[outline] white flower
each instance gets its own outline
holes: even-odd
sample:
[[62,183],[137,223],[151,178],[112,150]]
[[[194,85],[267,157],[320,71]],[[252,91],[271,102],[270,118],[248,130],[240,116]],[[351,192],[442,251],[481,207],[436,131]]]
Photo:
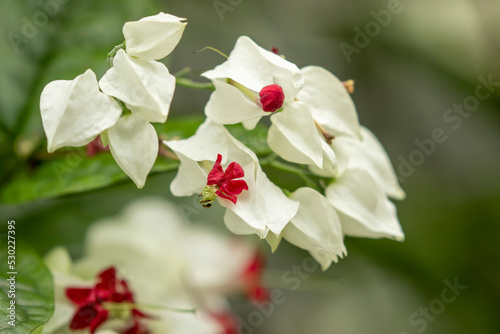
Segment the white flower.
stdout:
[[[244,287],[240,283],[245,270],[253,260],[255,250],[247,244],[239,240],[228,239],[201,226],[188,228],[184,221],[174,206],[161,200],[147,199],[132,203],[120,216],[102,220],[91,226],[86,239],[84,256],[73,265],[66,251],[56,248],[46,257],[46,261],[54,276],[56,288],[56,302],[55,313],[45,328],[44,333],[56,333],[67,328],[78,306],[67,299],[66,289],[77,287],[83,288],[95,285],[95,276],[106,268],[115,267],[118,277],[124,279],[133,295],[135,306],[138,310],[153,317],[153,319],[139,319],[153,334],[199,333],[218,334],[222,331],[219,323],[211,314],[227,309],[226,297],[228,293],[241,291]],[[103,334],[124,326],[122,322],[110,318],[95,331]],[[176,309],[193,309],[197,309],[195,314],[174,311]],[[190,300],[197,300],[194,306]]]
[[298,189],[289,196],[300,203],[297,214],[285,228],[282,235],[284,239],[301,248],[308,250],[311,254],[321,265],[323,270],[326,270],[330,265],[332,261],[336,262],[347,253],[343,241],[343,235],[340,220],[334,208],[323,195],[311,188],[304,187]]
[[122,112],[118,103],[112,98],[100,92],[94,72],[88,68],[86,72],[72,80],[59,80],[53,81],[46,85],[40,97],[40,107],[43,126],[47,137],[49,154],[57,149],[66,146],[76,147],[86,145],[102,132],[115,124]]
[[386,237],[402,241],[404,236],[396,214],[396,207],[387,197],[383,190],[374,180],[368,172],[359,168],[354,168],[347,170],[325,189],[325,194],[328,199],[337,212],[342,226],[342,230],[345,235],[358,237],[379,238]]
[[156,15],[143,18],[138,21],[126,22],[123,28],[123,34],[125,38],[126,52],[132,56],[146,60],[157,60],[166,57],[177,45],[181,38],[187,24],[186,19],[163,13],[160,13]]
[[117,98],[125,103],[132,112],[142,114],[149,122],[165,122],[167,118],[175,89],[175,78],[162,63],[154,61],[147,61],[131,57],[123,50],[119,50],[116,55],[113,61],[113,66],[105,74],[99,82],[99,86],[104,93]]
[[[270,181],[262,170],[254,153],[233,137],[229,133],[223,126],[208,120],[200,126],[195,135],[185,140],[173,140],[164,142],[179,156],[181,164],[177,175],[171,184],[171,191],[176,196],[188,196],[201,193],[210,200],[217,199],[220,204],[227,208],[224,220],[228,228],[235,234],[256,234],[263,238],[267,236],[269,231],[278,236],[284,227],[297,212],[298,203],[287,198],[280,189]],[[215,170],[219,170],[220,182],[211,186],[208,177]],[[246,184],[246,191],[240,183],[226,187],[226,180],[237,178]],[[228,170],[238,170],[238,177],[229,177]],[[232,193],[231,189],[238,187],[238,191]]]
[[397,177],[387,154],[378,140],[372,132],[364,127],[360,128],[361,139],[348,136],[339,136],[332,141],[332,147],[336,154],[337,158],[337,171],[338,175],[342,175],[346,170],[357,168],[365,170],[386,195],[395,199],[404,199],[405,194],[398,182]]
[[269,131],[268,142],[270,148],[284,159],[292,162],[317,166],[321,168],[333,168],[335,161],[334,154],[329,146],[324,144],[325,139],[318,129],[318,125],[307,104],[297,101],[297,95],[305,83],[299,69],[293,64],[285,60],[281,57],[260,47],[247,37],[243,36],[239,38],[227,61],[202,75],[212,80],[216,88],[205,108],[206,116],[219,124],[229,124],[242,123],[248,129],[252,129],[263,116],[271,115],[272,126]]
[[110,150],[116,162],[127,175],[131,178],[138,188],[143,188],[147,177],[156,160],[158,154],[159,142],[157,134],[153,126],[140,114],[130,114],[120,118],[116,124],[107,131],[107,139]]

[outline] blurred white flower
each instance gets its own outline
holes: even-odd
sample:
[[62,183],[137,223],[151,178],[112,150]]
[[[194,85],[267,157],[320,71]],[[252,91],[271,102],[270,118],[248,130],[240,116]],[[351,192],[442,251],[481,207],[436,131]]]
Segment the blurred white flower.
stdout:
[[125,38],[126,51],[130,55],[145,60],[156,60],[161,59],[169,55],[179,42],[181,38],[187,23],[185,18],[181,18],[170,14],[160,13],[156,15],[145,17],[139,20],[125,23],[123,30],[123,34]]
[[[177,175],[170,185],[172,193],[176,196],[189,196],[195,194],[202,194],[204,203],[217,199],[220,204],[227,208],[224,220],[227,227],[235,234],[256,234],[265,239],[270,231],[278,237],[285,226],[296,213],[298,208],[298,203],[287,198],[280,188],[273,184],[262,170],[254,153],[237,140],[221,125],[208,120],[200,126],[195,135],[185,140],[172,140],[164,142],[179,156],[181,164]],[[244,173],[240,177],[246,184],[247,189],[231,198],[231,196],[220,196],[220,185],[210,185],[210,172],[217,168],[217,162],[231,169],[235,162]]]
[[262,48],[257,45],[248,37],[242,36],[238,40],[227,61],[202,75],[211,80],[216,88],[206,106],[205,111],[208,118],[220,124],[230,124],[241,123],[248,129],[253,129],[262,117],[271,115],[271,126],[268,137],[268,143],[272,150],[284,159],[292,162],[317,166],[321,168],[332,168],[335,163],[335,156],[330,147],[324,143],[325,139],[318,129],[318,124],[315,120],[307,104],[297,101],[297,95],[304,85],[304,81],[297,66],[287,61],[278,55]]
[[[229,312],[226,296],[230,293],[251,293],[248,288],[255,288],[254,282],[247,281],[249,269],[254,267],[256,250],[239,239],[229,239],[208,229],[201,227],[187,226],[175,207],[161,200],[146,199],[133,203],[120,216],[102,220],[91,226],[86,239],[84,256],[73,265],[66,252],[59,248],[54,250],[46,257],[46,261],[54,276],[56,287],[56,309],[54,315],[45,327],[44,333],[55,333],[68,327],[77,310],[77,305],[67,298],[67,288],[87,288],[95,285],[97,276],[102,275],[104,269],[114,267],[118,276],[126,281],[126,285],[132,294],[133,304],[138,310],[151,318],[136,317],[141,326],[146,326],[152,334],[181,333],[221,333],[220,316]],[[118,322],[110,317],[99,326],[97,333],[116,329],[131,324],[130,320]],[[193,309],[197,309],[195,314],[175,311],[177,309]]]
[[115,97],[124,102],[133,113],[141,113],[149,122],[165,122],[167,118],[175,89],[175,77],[171,75],[165,65],[156,61],[147,61],[132,57],[123,50],[119,50],[115,56],[113,61],[113,65],[99,81],[99,85],[102,91],[107,95]]
[[112,98],[100,92],[95,73],[89,69],[84,73],[78,76],[73,80],[59,80],[53,81],[46,85],[41,94],[40,101],[41,118],[48,142],[48,150],[50,154],[57,149],[66,146],[78,147],[88,144],[98,135],[115,124],[120,116],[122,111],[118,103]]

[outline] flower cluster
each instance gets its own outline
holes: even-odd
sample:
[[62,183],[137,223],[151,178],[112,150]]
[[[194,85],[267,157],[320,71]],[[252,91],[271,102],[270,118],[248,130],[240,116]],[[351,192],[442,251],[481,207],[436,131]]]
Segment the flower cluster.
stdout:
[[41,94],[40,106],[43,125],[48,141],[48,151],[52,152],[64,146],[77,147],[90,144],[99,134],[104,145],[108,146],[116,162],[138,187],[142,188],[158,154],[159,140],[151,122],[166,122],[175,88],[175,77],[171,75],[165,65],[155,60],[166,57],[177,45],[183,33],[186,23],[184,19],[169,14],[162,13],[134,22],[127,22],[123,28],[125,43],[112,51],[112,66],[98,82],[95,74],[91,69],[71,80],[58,80],[48,83]]
[[[347,253],[343,241],[345,235],[376,238],[387,237],[402,240],[403,236],[396,214],[395,206],[387,198],[403,199],[404,194],[398,183],[392,166],[384,150],[374,135],[359,124],[357,113],[347,88],[352,88],[352,82],[343,82],[322,67],[310,66],[301,69],[274,52],[268,51],[255,44],[250,38],[244,36],[239,38],[227,61],[202,75],[211,80],[215,88],[205,108],[207,120],[190,139],[172,140],[164,142],[179,156],[181,163],[178,174],[171,185],[172,194],[185,197],[197,193],[203,196],[202,203],[216,199],[227,209],[224,220],[228,228],[236,234],[256,234],[266,239],[274,250],[282,238],[311,252],[324,269]],[[308,166],[310,172],[326,182],[322,190],[304,186],[286,194],[270,181],[259,165],[259,158],[226,130],[223,125],[241,123],[248,131],[254,128],[262,117],[270,117],[271,125],[268,131],[267,142],[273,153],[288,162]],[[213,183],[214,172],[222,180],[233,182],[230,187],[219,187],[217,191],[206,191]],[[221,161],[230,171],[237,170],[237,180],[222,177]]]
[[[352,98],[353,81],[343,82],[321,66],[307,66],[301,69],[276,52],[264,49],[247,37],[241,36],[225,62],[201,75],[210,80],[214,90],[205,108],[206,118],[192,137],[185,139],[169,139],[162,142],[180,162],[177,175],[170,185],[171,192],[176,196],[200,195],[200,204],[208,208],[215,201],[225,208],[224,221],[229,230],[238,235],[256,234],[276,249],[282,239],[309,251],[325,270],[345,254],[344,236],[403,239],[404,235],[397,218],[395,206],[388,198],[402,199],[405,195],[399,184],[387,154],[375,136],[360,124]],[[98,83],[94,73],[89,70],[72,81],[55,81],[47,85],[41,96],[42,121],[47,135],[49,153],[60,147],[85,145],[99,135],[120,166],[138,186],[142,187],[158,153],[158,137],[150,122],[165,122],[168,115],[176,80],[162,63],[155,61],[170,53],[180,40],[185,24],[184,19],[161,13],[138,21],[126,23],[124,27],[125,47],[113,50],[113,65]],[[272,155],[259,156],[230,133],[226,125],[241,123],[246,130],[253,130],[263,117],[269,117],[270,125],[267,134],[267,143]],[[262,160],[283,163],[299,172],[307,179],[306,173],[317,180],[297,189],[282,189],[270,180],[261,166]]]
[[67,333],[67,328],[74,330],[88,329],[92,333],[102,334],[189,333],[217,334],[226,333],[237,333],[238,324],[229,307],[227,296],[234,294],[242,294],[259,302],[267,297],[266,290],[261,286],[260,275],[263,263],[257,249],[240,239],[228,238],[205,227],[189,227],[174,206],[162,200],[149,199],[134,202],[120,216],[99,221],[90,227],[86,240],[86,248],[83,256],[73,263],[63,248],[55,248],[46,257],[46,262],[54,277],[56,294],[55,313],[51,319],[44,327],[43,334]]

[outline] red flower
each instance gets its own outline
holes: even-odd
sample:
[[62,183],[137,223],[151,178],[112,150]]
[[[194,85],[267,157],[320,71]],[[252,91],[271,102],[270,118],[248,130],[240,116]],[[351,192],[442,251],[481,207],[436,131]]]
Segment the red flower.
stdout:
[[225,172],[221,166],[222,156],[218,154],[216,161],[207,178],[207,185],[216,185],[217,189],[216,194],[221,197],[230,200],[236,205],[237,197],[243,190],[248,190],[247,184],[244,180],[238,179],[244,177],[244,172],[241,166],[235,162],[230,163]]
[[261,280],[262,272],[265,266],[265,261],[263,257],[260,252],[256,252],[254,256],[248,265],[245,269],[243,273],[243,278],[246,284],[247,293],[249,298],[257,303],[261,303],[269,300],[269,294],[266,288],[262,284]]
[[285,96],[283,90],[280,86],[276,84],[272,84],[264,87],[259,93],[260,101],[261,106],[262,104],[262,109],[267,112],[274,112],[279,109],[283,106]]
[[[134,303],[133,294],[129,289],[126,281],[117,279],[115,267],[111,267],[99,273],[97,282],[93,288],[70,288],[66,289],[66,297],[79,306],[70,324],[70,329],[75,330],[83,329],[89,327],[91,334],[95,333],[98,327],[106,321],[111,314],[105,307],[104,303]],[[134,325],[124,333],[130,334],[138,334],[147,333],[147,330],[142,327],[138,320],[147,316],[135,308],[132,308],[131,313],[134,323]]]

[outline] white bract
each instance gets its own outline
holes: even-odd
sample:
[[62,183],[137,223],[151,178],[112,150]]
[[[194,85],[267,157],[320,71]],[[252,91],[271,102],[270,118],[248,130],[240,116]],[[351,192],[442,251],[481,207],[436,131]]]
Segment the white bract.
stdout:
[[147,61],[131,57],[123,50],[119,50],[116,55],[113,61],[113,65],[99,81],[99,85],[102,91],[106,94],[115,97],[124,102],[133,113],[141,113],[149,122],[160,122],[162,123],[166,121],[175,89],[175,78],[162,63],[154,61]]
[[404,236],[396,214],[396,207],[387,197],[383,190],[365,170],[357,168],[353,168],[346,171],[327,187],[325,192],[328,199],[336,210],[341,222],[342,230],[345,235],[358,237],[379,238],[386,237],[402,241]]
[[405,194],[398,182],[397,177],[387,154],[378,140],[372,132],[364,127],[360,128],[361,139],[348,136],[340,136],[333,140],[332,145],[337,157],[337,171],[338,175],[342,175],[346,171],[350,169],[358,168],[366,171],[386,195],[392,198],[400,200],[405,198]]
[[125,38],[126,51],[129,55],[146,60],[156,60],[161,59],[169,55],[179,42],[187,24],[186,19],[169,14],[164,13],[160,13],[156,15],[142,18],[138,21],[126,22],[123,28],[123,34]]
[[[49,83],[44,89],[41,95],[40,106],[43,125],[48,141],[48,149],[50,153],[63,146],[84,146],[100,135],[105,146],[109,144],[111,152],[119,166],[134,182],[138,188],[142,188],[158,154],[158,138],[154,129],[148,122],[166,122],[175,89],[175,78],[163,64],[152,60],[162,58],[169,54],[178,43],[187,24],[184,19],[168,14],[161,13],[154,16],[144,18],[136,22],[127,22],[123,29],[126,40],[127,53],[122,48],[114,54],[113,65],[98,83],[95,74],[90,70],[70,81],[59,80]],[[113,97],[123,102],[133,114],[122,116],[122,108]]]
[[271,116],[272,125],[269,132],[268,143],[272,150],[286,160],[297,163],[312,165],[322,168],[332,168],[335,163],[334,154],[330,148],[322,143],[324,139],[307,104],[297,101],[297,97],[304,84],[304,80],[297,66],[277,55],[258,46],[248,37],[242,36],[238,40],[227,61],[210,71],[203,73],[203,76],[211,80],[216,88],[205,108],[206,116],[219,124],[230,124],[241,123],[248,129],[252,129],[263,116]]
[[153,126],[140,114],[130,114],[120,118],[116,124],[107,131],[108,144],[111,152],[116,162],[127,175],[131,178],[138,188],[143,188],[147,177],[157,158],[159,146],[159,142],[157,134]]
[[320,264],[323,270],[326,270],[330,265],[332,261],[336,262],[345,255],[347,254],[343,241],[343,235],[340,220],[335,210],[324,196],[311,188],[304,187],[298,189],[289,196],[300,203],[297,214],[285,228],[282,235],[284,239],[301,248],[308,250],[311,254]]
[[40,97],[40,107],[43,126],[47,137],[49,154],[57,149],[66,146],[76,147],[86,145],[102,132],[115,124],[120,116],[122,111],[118,103],[112,98],[99,91],[96,76],[92,70],[88,69],[85,73],[78,76],[73,80],[59,80],[53,81],[46,85]]
[[235,234],[256,234],[265,239],[270,231],[277,237],[285,226],[296,213],[298,208],[298,203],[287,198],[280,189],[270,181],[262,170],[254,153],[237,140],[221,125],[208,120],[200,126],[195,135],[185,140],[172,140],[164,142],[178,155],[181,163],[177,176],[172,182],[170,188],[174,196],[188,196],[201,193],[207,184],[207,177],[217,158],[219,153],[222,157],[222,164],[225,168],[229,163],[236,162],[241,166],[245,174],[243,178],[249,188],[237,196],[237,204],[223,198],[217,197],[218,202],[227,209],[224,219],[226,226]]
[[301,69],[301,73],[304,79],[304,86],[297,96],[298,100],[304,102],[309,108],[314,118],[328,133],[336,137],[343,135],[359,138],[361,137],[359,121],[355,107],[350,95],[340,80],[334,75],[322,67],[316,66],[308,66]]

